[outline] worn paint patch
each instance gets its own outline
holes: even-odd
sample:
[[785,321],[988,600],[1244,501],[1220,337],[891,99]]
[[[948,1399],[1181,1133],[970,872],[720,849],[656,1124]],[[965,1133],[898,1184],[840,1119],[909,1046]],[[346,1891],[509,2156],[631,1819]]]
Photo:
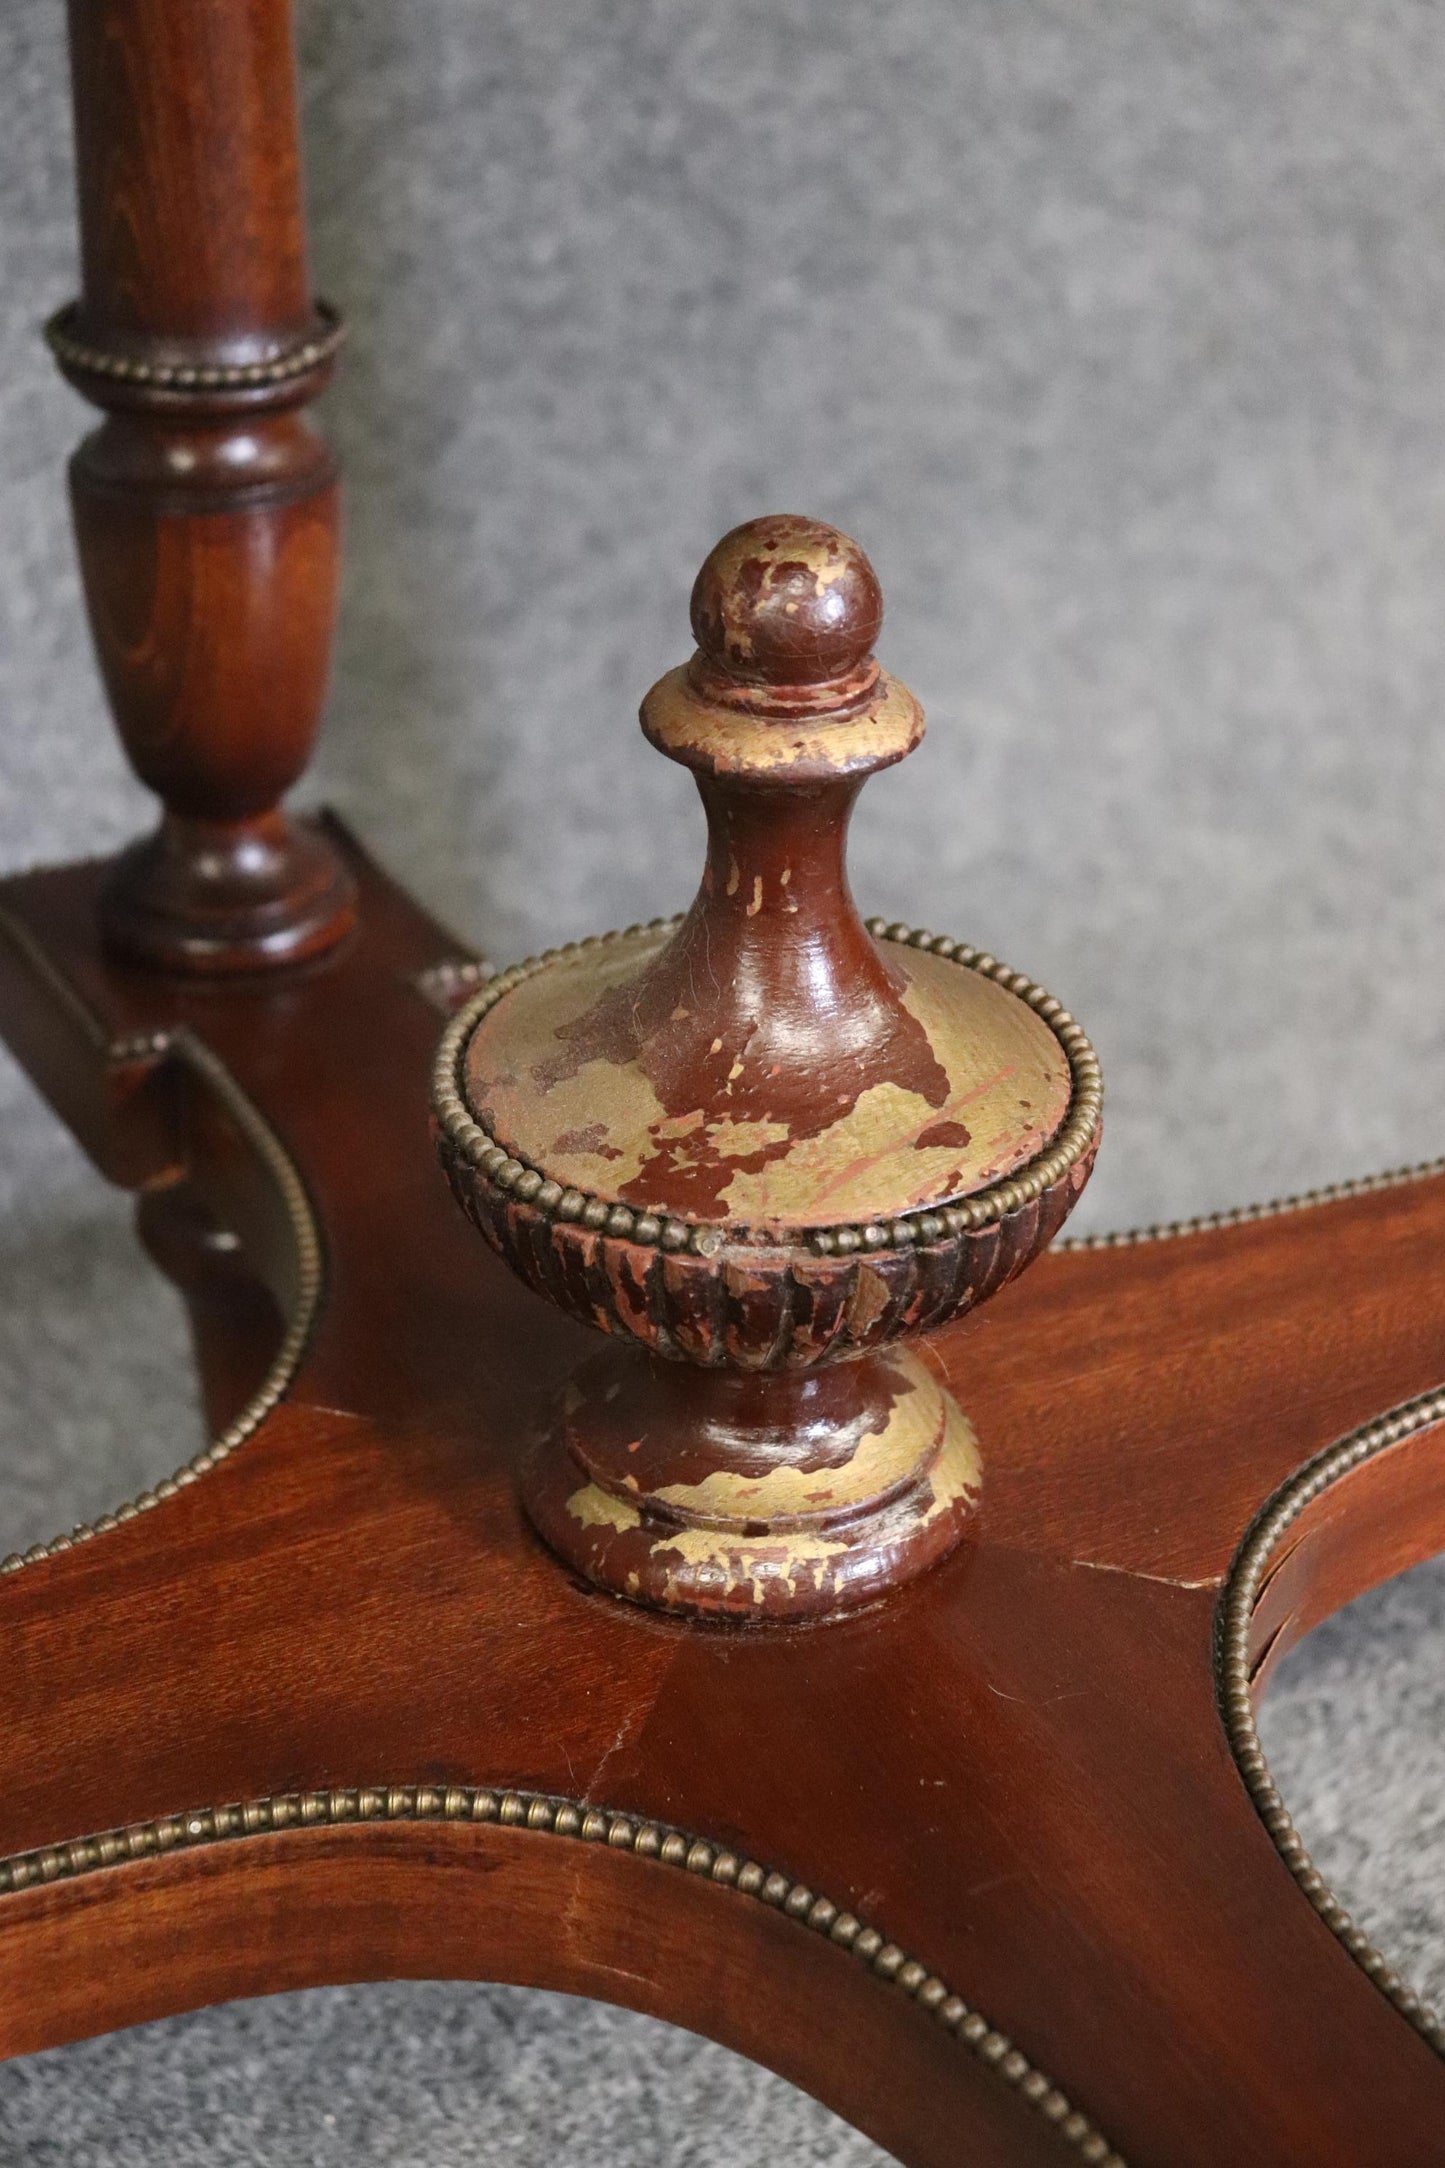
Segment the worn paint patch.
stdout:
[[921,1133],[917,1140],[917,1148],[924,1149],[942,1147],[957,1151],[964,1150],[972,1143],[971,1132],[955,1118],[931,1123]]
[[835,1616],[907,1581],[948,1554],[964,1534],[981,1490],[982,1466],[977,1437],[930,1364],[908,1348],[890,1347],[828,1371],[829,1385],[719,1377],[706,1383],[680,1366],[644,1364],[617,1351],[597,1355],[583,1370],[583,1402],[540,1435],[524,1466],[523,1493],[532,1518],[546,1540],[592,1582],[635,1600],[694,1615],[740,1618]]
[[[717,1469],[698,1484],[676,1483],[657,1488],[650,1496],[685,1515],[708,1521],[714,1530],[731,1524],[740,1530],[750,1522],[832,1517],[886,1497],[917,1478],[941,1438],[946,1396],[928,1372],[915,1368],[916,1358],[889,1351],[903,1389],[891,1407],[878,1412],[876,1428],[861,1429],[851,1456],[838,1464],[808,1469],[781,1463],[755,1476]],[[963,1429],[962,1447],[969,1460],[974,1487],[978,1478],[978,1454],[971,1427],[957,1414]],[[822,1556],[807,1548],[796,1555]]]
[[[913,1375],[886,1428],[840,1473],[844,1478],[832,1503],[813,1507],[811,1522],[748,1534],[712,1521],[658,1531],[649,1548],[670,1600],[684,1607],[705,1594],[733,1609],[744,1595],[748,1607],[762,1614],[804,1590],[823,1603],[846,1590],[855,1602],[871,1580],[883,1585],[904,1546],[922,1549],[938,1522],[967,1513],[980,1492],[982,1470],[977,1436],[957,1406],[914,1356],[899,1357]],[[778,1469],[766,1479],[771,1511],[781,1519],[790,1509],[807,1512],[803,1483],[818,1488],[818,1477],[786,1482],[796,1471]],[[716,1476],[695,1489],[732,1516],[739,1510],[746,1485],[735,1481],[715,1492]],[[877,1512],[850,1522],[847,1515],[876,1499]],[[655,1494],[678,1502],[679,1485]],[[868,1489],[869,1477],[884,1479],[878,1491]]]
[[637,1529],[642,1523],[642,1513],[637,1505],[626,1499],[620,1498],[594,1483],[585,1485],[567,1500],[567,1511],[582,1529],[609,1528],[619,1534]]
[[898,1049],[895,1075],[866,1085],[861,1055],[835,1109],[816,1096],[802,1122],[796,1070],[764,1055],[747,1026],[740,1042],[715,1036],[700,1049],[700,1066],[678,1064],[678,1039],[694,1022],[670,997],[657,1026],[647,1030],[648,988],[668,937],[648,932],[557,963],[520,984],[481,1021],[467,1056],[468,1097],[499,1142],[559,1182],[616,1202],[691,1218],[777,1228],[887,1218],[983,1188],[1021,1167],[1044,1147],[1066,1115],[1071,1085],[1067,1060],[1054,1035],[1029,1007],[993,981],[920,951],[887,958],[901,990],[900,1011],[918,1046]]
[[860,711],[840,715],[801,713],[780,726],[779,721],[738,712],[698,695],[684,666],[667,674],[649,693],[642,709],[643,728],[650,741],[661,750],[711,774],[806,780],[815,776],[833,777],[853,769],[865,774],[904,757],[923,737],[923,712],[906,688],[880,671],[875,696]]

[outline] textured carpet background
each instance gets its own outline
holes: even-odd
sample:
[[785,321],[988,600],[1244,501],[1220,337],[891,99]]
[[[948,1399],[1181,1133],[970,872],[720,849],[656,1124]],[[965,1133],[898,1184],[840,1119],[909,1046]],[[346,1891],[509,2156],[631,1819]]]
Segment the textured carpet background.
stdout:
[[[1052,986],[1089,1021],[1110,1081],[1110,1135],[1081,1225],[1177,1215],[1441,1150],[1445,575],[1445,16],[1427,0],[1105,0],[1085,11],[1059,0],[546,0],[302,0],[317,279],[353,316],[353,346],[327,416],[350,473],[348,593],[321,789],[432,904],[500,957],[685,900],[701,836],[687,780],[644,748],[632,721],[639,692],[685,649],[687,588],[714,535],[762,508],[816,511],[864,540],[891,598],[884,658],[924,696],[933,730],[918,757],[871,787],[856,828],[855,886],[866,905],[986,942]],[[877,2159],[813,2107],[721,2053],[617,2014],[483,1989],[380,1987],[212,2013],[0,2070],[0,2158],[19,2163],[461,2163],[584,2157],[595,2164]],[[74,282],[60,10],[16,0],[0,15],[0,866],[113,845],[147,818],[103,718],[83,629],[58,477],[85,413],[44,361],[33,326]],[[126,1220],[7,1068],[0,1068],[0,1550],[50,1533],[174,1466],[193,1436],[175,1305],[135,1264]],[[1353,1607],[1294,1658],[1266,1713],[1266,1743],[1308,1840],[1345,1900],[1419,1983],[1445,1996],[1445,1575],[1431,1567]]]

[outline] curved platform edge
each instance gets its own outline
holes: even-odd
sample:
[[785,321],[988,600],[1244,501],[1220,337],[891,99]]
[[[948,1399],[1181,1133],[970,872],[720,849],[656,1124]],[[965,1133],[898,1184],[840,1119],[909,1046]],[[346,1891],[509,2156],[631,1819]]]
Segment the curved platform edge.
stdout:
[[109,1042],[105,1055],[110,1068],[178,1064],[194,1078],[237,1132],[284,1218],[291,1255],[280,1260],[275,1276],[286,1284],[285,1329],[260,1387],[222,1432],[170,1475],[89,1522],[0,1559],[0,1577],[11,1574],[91,1540],[160,1505],[219,1465],[254,1435],[291,1386],[301,1366],[324,1294],[323,1242],[319,1223],[300,1170],[273,1128],[243,1090],[229,1069],[193,1031],[183,1025],[137,1039]]
[[[1068,2153],[1099,2168],[1127,2168],[1094,2124],[1009,2038],[885,1936],[796,1881],[682,1831],[556,1796],[479,1788],[409,1786],[287,1795],[161,1819],[0,1861],[0,1932],[25,1944],[0,1991],[0,2054],[15,2055],[235,1997],[386,1977],[477,1978],[583,1994],[681,2023],[778,2071],[911,2163],[956,2162],[960,2117],[969,2113],[970,2160],[1016,2163]],[[937,2133],[901,2124],[898,2100],[914,2090],[877,2083],[883,2047],[890,2054],[936,2065],[940,2046],[986,2080],[978,2103],[951,2094]],[[648,1868],[668,1870],[665,1901],[634,1883]],[[75,1992],[77,1940],[88,1950],[83,1997]],[[210,1913],[203,1936],[185,1928],[201,1905]],[[929,2069],[926,2095],[940,2105],[939,2071]]]
[[[1369,1500],[1366,1514],[1349,1514],[1357,1540],[1347,1544],[1339,1511],[1314,1529],[1321,1556],[1306,1562],[1311,1520],[1324,1500],[1339,1508],[1338,1485],[1367,1481],[1386,1457],[1445,1422],[1444,1386],[1405,1402],[1337,1440],[1294,1472],[1265,1503],[1246,1532],[1221,1590],[1216,1614],[1216,1689],[1227,1741],[1251,1798],[1283,1862],[1319,1917],[1372,1982],[1436,2053],[1445,2059],[1445,2022],[1396,1972],[1336,1898],[1303,1843],[1268,1767],[1256,1723],[1256,1703],[1271,1666],[1312,1627],[1373,1586],[1438,1550],[1445,1537],[1445,1454],[1438,1455],[1433,1484],[1424,1489],[1425,1512],[1412,1524],[1402,1521],[1397,1483],[1386,1500]],[[1390,1530],[1386,1544],[1370,1540],[1383,1519]],[[1426,1549],[1411,1532],[1411,1526],[1431,1531]],[[1423,1499],[1413,1494],[1408,1502],[1419,1510]]]
[[[320,1792],[287,1797],[281,1822],[245,1819],[280,1803],[271,1799],[243,1807],[137,1824],[128,1829],[20,1855],[36,1870],[0,1900],[0,1931],[13,1964],[0,1970],[0,2051],[19,2052],[227,1997],[339,1979],[394,1975],[504,1978],[622,2001],[709,2033],[805,2085],[911,2162],[957,2164],[961,2151],[972,2161],[1015,2163],[1058,2158],[1058,2127],[1024,2103],[1050,2094],[1049,2079],[979,2017],[984,2033],[964,2054],[944,2023],[927,2024],[908,2002],[932,1990],[926,1976],[899,1995],[878,1995],[877,1958],[844,1968],[831,1931],[796,1936],[796,1918],[766,1903],[728,1904],[737,1888],[718,1887],[711,1870],[688,1877],[648,1874],[649,1857],[606,1842],[533,1843],[539,1832],[566,1837],[555,1816],[573,1802],[527,1795],[521,1822],[488,1826],[463,1828],[472,1811],[448,1822],[445,1793],[384,1792],[385,1810],[373,1808],[362,1826],[361,1795]],[[105,992],[109,984],[88,967],[69,975],[49,965],[49,982],[20,999],[23,1046],[27,1030],[46,1059],[26,1062],[46,1082],[59,1076],[63,1089],[49,1095],[63,1114],[69,1092],[85,1120],[70,1123],[89,1143],[121,1136],[124,1187],[137,1187],[133,1171],[147,1150],[139,1182],[173,1181],[181,1164],[196,1158],[194,1135],[156,1118],[179,1095],[186,1122],[216,1120],[222,1103],[210,1092],[168,1093],[163,1081],[184,1066],[162,1058],[165,1051],[178,1052],[188,1025],[173,1019],[153,1033],[150,1008],[118,998],[110,1031],[101,1031],[92,1006],[74,987]],[[1219,1547],[1200,1616],[1197,1685],[1207,1728],[1214,1688],[1207,1651],[1209,1605],[1241,1528],[1261,1497],[1279,1498],[1302,1478],[1282,1476],[1289,1457],[1343,1431],[1344,1425],[1440,1376],[1437,1348],[1418,1330],[1394,1352],[1395,1377],[1372,1376],[1368,1392],[1354,1388],[1354,1400],[1281,1450],[1277,1430],[1268,1474],[1250,1489],[1249,1503],[1218,1528]],[[1174,1230],[1140,1230],[1139,1243],[1166,1233],[1239,1228],[1237,1239],[1201,1247],[1201,1259],[1272,1250],[1267,1230],[1247,1225],[1307,1205],[1331,1203],[1439,1175],[1432,1165],[1205,1220]],[[522,1931],[476,1896],[464,1919],[448,1917],[457,1876],[440,1873],[447,1864],[467,1868],[467,1890],[505,1887],[491,1854],[497,1847],[527,1846],[529,1857],[546,1863],[529,1872],[542,1892],[532,1910],[525,1948],[515,1939]],[[1338,1532],[1332,1572],[1317,1578],[1310,1553],[1311,1600],[1289,1624],[1296,1627],[1309,1609],[1317,1618],[1409,1561],[1372,1530],[1363,1547]],[[253,1068],[247,1039],[237,1030],[228,1049],[325,1201],[330,1159],[292,1118],[300,1102],[294,1074],[278,1080],[262,1061]],[[631,1895],[616,1933],[626,1941],[631,1966],[578,1960],[569,1937],[588,1930],[590,1895],[630,1861]],[[262,1178],[253,1151],[245,1154],[250,1171],[251,1216],[260,1231],[266,1275],[295,1324],[289,1262],[294,1250],[274,1181]],[[1254,1641],[1303,1556],[1279,1541],[1264,1564],[1247,1628],[1252,1684],[1289,1640],[1281,1631],[1257,1657]],[[415,1004],[437,1007],[416,973],[432,950],[430,937],[412,936],[410,919],[394,937],[383,925],[375,966]],[[306,983],[308,997],[343,1014],[344,979],[374,965],[364,940]],[[1115,1271],[1149,1277],[1162,1260],[1148,1255],[1132,1265],[1122,1258],[1101,1265],[1061,1264],[1060,1279],[1097,1289]],[[893,2090],[895,2065],[904,2090],[914,2090],[913,2075],[932,2069],[931,2093],[905,2109],[874,2097]],[[1253,1835],[1258,1826],[1240,1794],[1216,1733],[1211,1742],[1234,1811]],[[144,1501],[158,1504],[216,1463],[207,1453]],[[1433,2086],[1439,2069],[1429,2052],[1417,2054],[1414,2030],[1386,2025],[1400,2036],[1399,2054],[1423,2065]],[[680,1955],[674,1950],[675,1922],[703,1906],[702,1931]],[[637,1955],[635,1943],[650,1936],[675,1951],[672,1971]],[[1118,2160],[1093,2129],[1075,2143],[1075,2159]],[[264,1783],[330,1775],[329,1767],[298,1767],[267,1770]],[[1430,1189],[1415,1215],[1433,1230],[1442,1217],[1441,1190]],[[419,1756],[397,1755],[393,1763],[422,1775],[447,1763],[429,1763],[430,1739]],[[146,1812],[170,1802],[180,1788],[168,1783],[136,1805]],[[109,1805],[99,1799],[75,1819],[95,1828]],[[1333,1966],[1366,2005],[1374,2004],[1348,1966]],[[1408,1218],[1415,1202],[1382,1205],[1379,1219]],[[837,2012],[855,2002],[867,2005],[855,2024],[842,2025]],[[77,1538],[64,1536],[31,1554],[39,1557],[71,1548]],[[819,2082],[809,2076],[813,2056],[827,2058],[834,2033],[838,2038]],[[1129,2144],[1154,2155],[1138,2125],[1129,2125]],[[177,1524],[169,1515],[151,1526],[151,1540],[164,1543],[164,1529]],[[85,960],[87,935],[72,931],[69,949]],[[227,1121],[227,1150],[233,1150],[239,1116],[233,1106]],[[554,1812],[549,1832],[543,1820],[527,1827],[534,1806]],[[1120,1239],[1085,1240],[1068,1248],[1121,1247]],[[1335,1951],[1304,1921],[1310,1938],[1333,1963]],[[985,2097],[995,2102],[1001,2135],[993,2139]],[[800,1988],[780,2012],[776,1999],[790,1980]],[[1382,1451],[1359,1466],[1383,1471],[1391,1457]],[[48,952],[33,941],[32,982]],[[81,1537],[102,1532],[122,1516],[104,1516]],[[231,1476],[243,1480],[255,1464],[247,1454]],[[16,1594],[43,1596],[43,1576]],[[222,1188],[239,1175],[235,1164],[221,1170]],[[1316,1913],[1330,1926],[1329,1905],[1312,1899]],[[1274,1851],[1263,1851],[1267,1874],[1275,1882]],[[1421,1555],[1419,1522],[1412,1523],[1414,1555]],[[1295,1879],[1310,1893],[1308,1861]],[[814,1953],[810,1958],[786,1955],[780,1944]],[[883,2127],[890,2114],[908,2125],[900,2131]],[[246,1787],[244,1770],[220,1781]],[[331,1241],[339,1240],[329,1211],[323,1214]],[[1435,1545],[1445,1542],[1444,1501]],[[1126,2064],[1134,2056],[1126,2035],[1120,2043]],[[1015,2028],[1024,2030],[1017,2006],[1008,2013]],[[1370,1562],[1369,1578],[1360,1579],[1360,1555]],[[1315,1452],[1303,1469],[1315,1469],[1325,1456]],[[347,1867],[344,1875],[326,1864],[333,1856]],[[1080,2083],[1079,2067],[1069,2062],[1070,2083]],[[895,1953],[900,1976],[909,1962],[900,1950]],[[1046,1287],[1047,1263],[1036,1278],[1040,1292]],[[279,1144],[302,1193],[301,1176]],[[751,2007],[767,2003],[767,2024]],[[1407,1489],[1407,1507],[1415,1511],[1420,1501]],[[1285,1906],[1294,1908],[1294,1892],[1283,1888]],[[1354,1511],[1337,1513],[1338,1522],[1354,1522]],[[711,1817],[705,1803],[696,1818],[705,1825]],[[1248,1769],[1237,1751],[1234,1759],[1249,1783]],[[1283,1412],[1280,1395],[1264,1411]],[[399,1795],[403,1808],[393,1817],[390,1803]],[[31,1825],[20,1842],[42,1834]],[[1306,1505],[1292,1534],[1305,1527]],[[826,1981],[808,1968],[825,1965]],[[1261,1419],[1262,1440],[1274,1426]],[[1065,2067],[1056,2045],[1049,2057]],[[1331,1489],[1336,1508],[1345,1494]]]
[[1240,1228],[1445,1175],[1445,1154],[1431,1159],[1323,1185],[1314,1188],[1181,1219],[1061,1238],[1050,1246],[1057,1252],[1087,1252],[1132,1248]]

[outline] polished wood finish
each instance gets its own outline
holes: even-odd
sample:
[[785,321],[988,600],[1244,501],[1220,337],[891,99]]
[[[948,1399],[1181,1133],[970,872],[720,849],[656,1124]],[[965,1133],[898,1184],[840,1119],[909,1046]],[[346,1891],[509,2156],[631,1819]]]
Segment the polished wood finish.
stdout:
[[[360,860],[361,938],[287,983],[241,982],[221,1000],[109,963],[94,938],[95,867],[7,883],[0,1006],[6,1031],[102,1165],[135,1184],[224,1190],[257,1274],[290,1303],[281,1216],[261,1166],[223,1160],[224,1120],[164,1054],[136,1059],[137,1033],[200,1034],[287,1145],[327,1236],[327,1299],[290,1395],[246,1446],[149,1513],[0,1578],[0,1629],[26,1659],[0,1677],[10,1776],[0,1808],[0,1851],[32,1856],[34,1884],[0,1898],[0,2038],[13,2051],[266,1986],[409,1972],[504,1977],[602,1995],[693,2024],[772,2063],[918,2164],[1080,2158],[1004,2067],[1012,2041],[1131,2164],[1417,2168],[1445,2138],[1445,2069],[1307,1903],[1254,1810],[1220,1723],[1213,1648],[1218,1596],[1251,1516],[1309,1455],[1445,1374],[1441,1177],[1237,1228],[1135,1247],[1052,1253],[986,1309],[931,1336],[928,1349],[977,1429],[985,1474],[974,1535],[941,1566],[875,1608],[822,1628],[706,1629],[657,1618],[573,1582],[529,1531],[515,1488],[525,1437],[590,1340],[482,1253],[439,1181],[419,1110],[437,1013],[416,982],[452,944]],[[706,1837],[874,1924],[1008,2038],[980,2052],[855,1954],[735,1888],[547,1829],[445,1819],[446,1788],[486,1786],[584,1803]],[[1441,1542],[1438,1430],[1407,1438],[1337,1486],[1270,1588],[1291,1630]],[[217,1839],[209,1809],[304,1793],[288,1825]],[[178,1816],[99,1864],[76,1840]]]
[[286,0],[205,1],[178,9],[163,0],[72,0],[70,14],[83,272],[81,300],[53,326],[57,354],[71,381],[109,415],[71,461],[71,496],[87,605],[102,675],[128,757],[166,809],[158,832],[119,861],[100,908],[112,946],[157,968],[214,974],[286,964],[323,949],[350,928],[353,904],[346,875],[327,842],[277,809],[310,757],[327,685],[336,602],[339,494],[334,458],[299,410],[327,381],[333,340],[312,302],[306,266],[290,19]]
[[[1445,1542],[1445,1173],[1166,1242],[1051,1250],[1025,1279],[1001,1283],[1052,1234],[1050,1192],[939,1234],[966,1279],[988,1241],[987,1308],[962,1305],[882,1228],[878,1287],[967,1421],[975,1478],[949,1554],[879,1600],[825,1624],[686,1622],[601,1593],[536,1537],[520,1501],[538,1430],[589,1410],[597,1306],[650,1315],[634,1266],[593,1226],[573,1309],[539,1301],[455,1211],[428,1140],[424,1103],[438,1026],[487,976],[335,827],[289,824],[276,803],[306,757],[322,692],[335,578],[334,474],[299,410],[324,379],[335,339],[310,302],[299,208],[289,24],[283,0],[72,0],[85,293],[53,331],[62,366],[110,416],[75,461],[77,528],[98,650],[128,749],[168,808],[159,838],[136,854],[0,883],[0,1030],[105,1175],[138,1193],[142,1239],[186,1295],[215,1443],[150,1494],[1,1567],[0,2052],[17,2054],[233,1995],[402,1974],[506,1979],[601,1997],[692,2026],[772,2064],[918,2168],[1089,2162],[1111,2168],[1415,2168],[1445,2155],[1445,2035],[1341,1917],[1273,1797],[1248,1712],[1279,1652],[1332,1609]],[[649,701],[650,733],[705,772],[717,866],[769,847],[695,723],[783,681],[802,745],[844,683],[865,703],[877,590],[850,558],[841,620],[804,591],[742,593],[751,543],[698,589],[702,663]],[[630,1444],[662,1488],[679,1452],[786,1453],[839,1420],[808,1345],[803,1361],[731,1380],[706,1429],[668,1397],[687,1370],[636,1371],[575,1441],[617,1483]],[[812,918],[835,985],[896,996],[898,958],[859,929],[841,881],[841,825],[853,784],[837,767],[801,780],[833,818]],[[451,1160],[457,1190],[515,1265],[543,1184],[493,1207]],[[756,1356],[773,1279],[729,1285],[717,1351]],[[738,971],[785,953],[756,942],[745,900],[711,922]],[[859,1303],[862,1361],[892,1361],[881,1308]],[[556,1265],[551,1233],[533,1247],[538,1285]]]

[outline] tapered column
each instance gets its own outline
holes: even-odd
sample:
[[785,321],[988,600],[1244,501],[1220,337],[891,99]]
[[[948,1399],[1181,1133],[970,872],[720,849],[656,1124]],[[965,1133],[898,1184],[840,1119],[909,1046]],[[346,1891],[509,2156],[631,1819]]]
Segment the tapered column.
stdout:
[[122,856],[101,905],[107,941],[130,958],[164,969],[216,973],[282,965],[319,952],[347,931],[353,916],[352,885],[326,839],[279,810],[312,751],[329,673],[338,570],[338,484],[334,457],[300,410],[328,381],[341,327],[310,295],[305,248],[290,5],[279,0],[69,0],[82,264],[82,295],[48,327],[63,372],[108,417],[71,460],[71,494],[85,593],[101,671],[128,757],[165,808],[157,832]]

